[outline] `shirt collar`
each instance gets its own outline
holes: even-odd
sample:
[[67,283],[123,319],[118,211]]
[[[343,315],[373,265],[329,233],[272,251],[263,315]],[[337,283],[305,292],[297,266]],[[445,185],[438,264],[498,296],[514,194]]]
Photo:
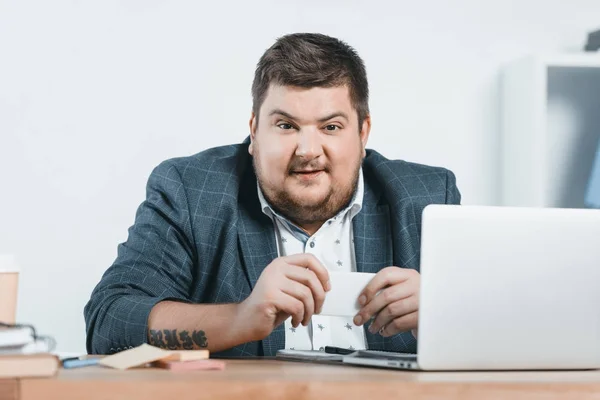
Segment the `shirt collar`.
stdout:
[[[353,219],[360,211],[362,209],[364,193],[364,183],[362,167],[359,170],[359,175],[356,189],[352,198],[348,206],[341,210],[334,218],[342,217],[346,212],[350,212],[350,219]],[[286,224],[292,224],[288,219],[276,213],[265,198],[257,180],[257,190],[262,212],[271,218],[271,219],[276,218],[286,222]]]

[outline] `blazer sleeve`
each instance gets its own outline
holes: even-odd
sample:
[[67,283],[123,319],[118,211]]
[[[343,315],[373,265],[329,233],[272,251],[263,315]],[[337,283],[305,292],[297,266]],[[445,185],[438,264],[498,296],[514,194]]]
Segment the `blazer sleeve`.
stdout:
[[447,169],[446,176],[446,204],[450,204],[461,205],[461,194],[456,184],[456,179],[455,174],[451,171]]
[[168,299],[187,302],[193,277],[192,273],[195,257],[194,243],[189,213],[188,201],[180,174],[172,161],[165,161],[152,172],[147,184],[146,199],[138,208],[133,226],[130,227],[127,241],[118,246],[117,258],[103,276],[93,291],[91,297],[84,310],[87,336],[86,344],[88,353],[97,354],[110,354],[139,345],[147,341],[148,317],[151,310],[156,303]]

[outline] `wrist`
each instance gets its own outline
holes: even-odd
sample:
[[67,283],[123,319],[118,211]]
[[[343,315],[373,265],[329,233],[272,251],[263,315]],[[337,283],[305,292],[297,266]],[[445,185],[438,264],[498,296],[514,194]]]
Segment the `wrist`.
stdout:
[[235,336],[236,342],[243,343],[251,342],[264,339],[250,321],[250,314],[245,303],[246,302],[234,303],[233,321],[232,324],[232,331]]

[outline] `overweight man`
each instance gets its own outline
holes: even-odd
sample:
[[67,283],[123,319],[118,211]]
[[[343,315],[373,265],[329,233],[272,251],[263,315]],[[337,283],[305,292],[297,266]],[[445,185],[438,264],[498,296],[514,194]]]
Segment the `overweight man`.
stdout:
[[[119,245],[117,258],[100,280],[84,310],[88,352],[110,354],[147,343],[169,349],[207,349],[222,356],[274,356],[279,349],[318,350],[328,346],[416,353],[419,312],[421,213],[428,204],[459,204],[461,198],[453,173],[447,169],[388,159],[376,151],[366,148],[371,126],[368,83],[364,63],[353,48],[338,39],[319,34],[292,34],[279,38],[259,59],[252,86],[253,109],[249,123],[250,135],[243,143],[209,149],[189,157],[171,159],[160,164],[149,177],[145,202],[140,205],[126,242]],[[330,288],[329,272],[367,272],[375,274],[358,299],[361,309],[353,318],[318,315]]]

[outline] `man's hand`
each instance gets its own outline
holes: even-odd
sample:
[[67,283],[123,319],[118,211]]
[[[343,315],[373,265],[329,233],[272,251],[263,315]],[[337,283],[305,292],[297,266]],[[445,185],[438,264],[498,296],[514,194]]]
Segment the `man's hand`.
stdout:
[[365,323],[375,316],[375,319],[368,329],[372,333],[379,332],[381,336],[388,337],[403,332],[411,330],[415,337],[418,324],[419,295],[420,285],[420,274],[415,270],[396,267],[387,267],[378,272],[365,288],[358,299],[361,309],[354,319],[354,323],[359,326]]
[[306,253],[276,258],[262,272],[250,296],[239,305],[239,315],[243,322],[239,329],[245,329],[254,340],[262,340],[271,333],[273,329],[292,316],[292,326],[296,327],[301,323],[306,326],[310,322],[312,315],[320,312],[325,298],[325,292],[330,290],[330,285],[328,272],[315,256]]

